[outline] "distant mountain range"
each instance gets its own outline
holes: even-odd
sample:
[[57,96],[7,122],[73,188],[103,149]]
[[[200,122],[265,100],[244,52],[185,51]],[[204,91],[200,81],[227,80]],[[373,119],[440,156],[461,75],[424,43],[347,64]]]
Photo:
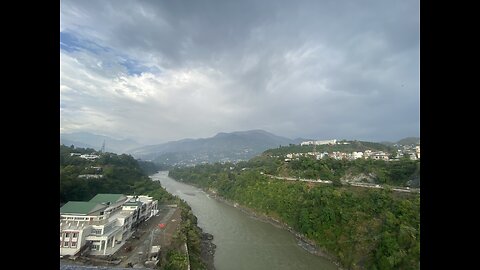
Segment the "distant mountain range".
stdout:
[[219,133],[211,138],[193,139],[187,139],[155,145],[146,146],[131,150],[130,152],[134,157],[147,160],[151,160],[158,163],[185,165],[226,161],[232,161],[247,160],[259,154],[268,149],[291,144],[299,144],[304,139],[291,139],[275,135],[271,133],[261,130],[251,130],[249,131],[242,131],[227,133]]
[[86,132],[77,132],[75,133],[66,133],[60,134],[60,143],[69,146],[74,145],[75,147],[86,148],[91,148],[96,150],[100,150],[104,141],[105,141],[105,149],[107,152],[111,152],[119,154],[126,153],[131,149],[137,148],[143,145],[130,139],[115,139],[107,136],[94,134]]
[[385,145],[392,146],[396,144],[399,145],[412,145],[419,144],[420,142],[420,138],[418,137],[407,137],[400,140],[396,142],[387,142],[389,141],[381,142],[381,143]]
[[[120,154],[124,153],[129,154],[138,159],[155,161],[155,163],[173,165],[190,165],[204,163],[210,163],[226,161],[233,161],[247,160],[269,149],[296,144],[310,140],[302,138],[291,139],[273,134],[263,130],[250,130],[227,133],[222,132],[210,138],[192,139],[186,139],[159,144],[145,146],[130,139],[125,139],[121,140],[102,135],[98,135],[86,132],[81,132],[66,134],[60,134],[60,143],[67,146],[74,145],[75,147],[90,148],[100,150],[105,140],[105,151]],[[383,145],[392,146],[395,144],[407,145],[419,143],[419,137],[408,137],[395,142],[382,142]]]

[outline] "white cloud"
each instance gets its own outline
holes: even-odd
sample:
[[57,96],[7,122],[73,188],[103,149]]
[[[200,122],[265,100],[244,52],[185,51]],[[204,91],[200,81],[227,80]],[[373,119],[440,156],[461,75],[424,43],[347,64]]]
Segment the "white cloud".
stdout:
[[303,136],[356,138],[361,139],[394,140],[405,136],[418,135],[419,98],[418,49],[418,4],[414,1],[403,1],[392,6],[376,0],[359,5],[351,2],[336,1],[334,6],[328,2],[304,1],[299,4],[273,1],[244,1],[229,5],[219,2],[184,5],[182,1],[164,2],[149,1],[135,2],[99,1],[62,1],[60,30],[68,36],[62,40],[60,89],[61,105],[61,132],[89,131],[147,140],[151,143],[184,138],[210,136],[218,132],[262,128],[280,135],[295,137]]

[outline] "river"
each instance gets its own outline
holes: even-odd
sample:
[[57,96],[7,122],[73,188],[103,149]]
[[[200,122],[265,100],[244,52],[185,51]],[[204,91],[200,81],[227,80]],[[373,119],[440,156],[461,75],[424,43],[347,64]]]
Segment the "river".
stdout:
[[160,181],[167,191],[185,200],[191,207],[194,214],[198,219],[198,224],[204,231],[214,236],[213,242],[217,247],[215,252],[214,263],[217,270],[265,270],[317,269],[322,270],[339,269],[336,265],[325,258],[313,255],[302,248],[294,236],[285,230],[253,218],[236,208],[227,204],[217,201],[200,189],[193,186],[178,182],[169,177],[167,171],[162,171],[150,177],[154,180]]

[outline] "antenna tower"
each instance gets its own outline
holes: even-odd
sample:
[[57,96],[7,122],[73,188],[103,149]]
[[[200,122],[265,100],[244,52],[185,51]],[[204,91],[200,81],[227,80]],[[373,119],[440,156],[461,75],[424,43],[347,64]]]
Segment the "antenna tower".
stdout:
[[104,140],[101,148],[101,152],[104,153],[105,153],[105,140]]

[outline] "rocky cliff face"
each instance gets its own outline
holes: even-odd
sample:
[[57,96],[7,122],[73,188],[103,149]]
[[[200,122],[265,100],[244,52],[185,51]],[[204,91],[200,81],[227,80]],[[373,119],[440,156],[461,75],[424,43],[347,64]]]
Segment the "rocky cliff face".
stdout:
[[358,182],[375,183],[375,179],[378,177],[373,173],[369,173],[365,174],[363,173],[357,174],[347,173],[341,178],[340,179],[341,181],[348,182]]

